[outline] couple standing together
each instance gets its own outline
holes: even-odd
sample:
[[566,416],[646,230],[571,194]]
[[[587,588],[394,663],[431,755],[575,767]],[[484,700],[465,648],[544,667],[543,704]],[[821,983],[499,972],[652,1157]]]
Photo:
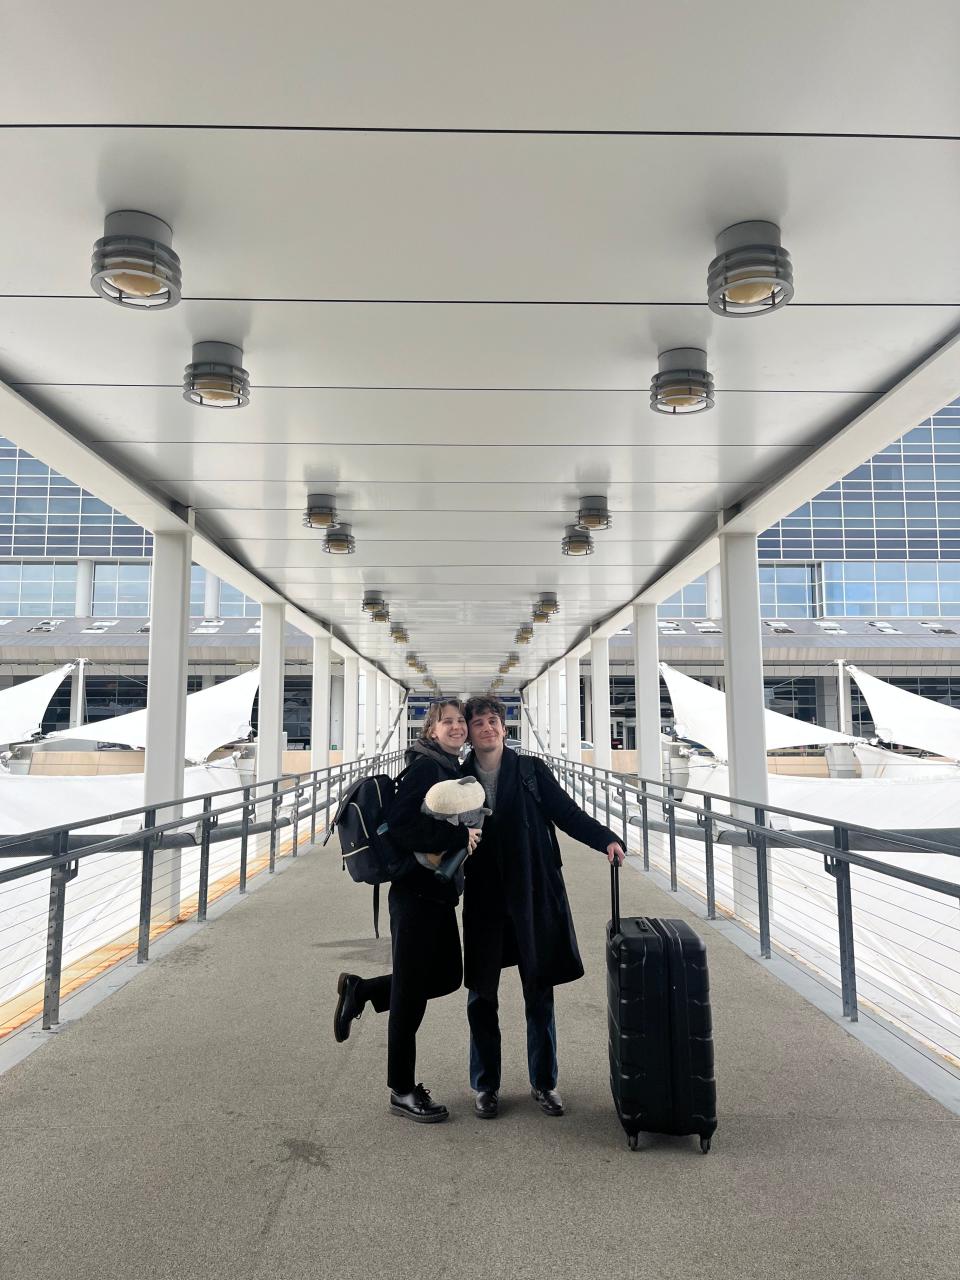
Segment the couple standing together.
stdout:
[[[444,1121],[449,1113],[416,1079],[416,1036],[429,1000],[451,994],[465,981],[470,1039],[470,1079],[477,1117],[490,1120],[498,1115],[501,1078],[501,1044],[497,996],[501,969],[518,965],[525,1003],[529,1076],[533,1098],[547,1116],[563,1115],[563,1103],[557,1091],[557,1049],[553,986],[580,978],[584,972],[563,879],[555,825],[575,839],[621,862],[625,854],[616,835],[580,810],[541,761],[506,750],[505,706],[493,696],[468,701],[444,700],[431,705],[421,737],[410,750],[388,818],[391,841],[410,855],[407,871],[392,881],[389,896],[393,974],[367,979],[348,973],[340,974],[334,1028],[336,1041],[343,1042],[368,1002],[376,1012],[389,1012],[387,1077],[391,1112],[424,1124]],[[483,785],[490,814],[481,831],[444,822],[421,812],[425,795],[436,782],[471,774]],[[437,861],[466,847],[472,852],[465,865],[462,956],[456,911],[460,885],[440,879],[413,855],[431,855]],[[462,767],[458,757],[468,738],[473,750]]]

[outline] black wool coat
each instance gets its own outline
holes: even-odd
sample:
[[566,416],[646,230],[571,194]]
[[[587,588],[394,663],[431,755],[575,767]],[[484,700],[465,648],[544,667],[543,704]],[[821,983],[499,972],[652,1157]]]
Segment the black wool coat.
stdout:
[[[467,859],[463,911],[465,986],[484,995],[495,992],[501,968],[519,964],[523,977],[545,987],[580,979],[584,972],[562,874],[562,863],[555,825],[577,841],[602,852],[619,837],[586,814],[562,788],[542,761],[534,759],[539,804],[521,777],[518,755],[508,747],[503,754],[493,815],[485,820],[482,839],[476,851]],[[471,754],[463,769],[476,777],[476,756]]]
[[468,838],[467,828],[431,817],[421,812],[421,806],[428,791],[435,783],[460,776],[460,765],[457,757],[430,743],[418,742],[406,753],[407,768],[400,780],[387,817],[390,836],[397,847],[409,854],[408,865],[402,875],[394,879],[394,887],[424,898],[455,904],[459,896],[457,887],[440,880],[415,860],[414,853],[450,854],[466,846]]

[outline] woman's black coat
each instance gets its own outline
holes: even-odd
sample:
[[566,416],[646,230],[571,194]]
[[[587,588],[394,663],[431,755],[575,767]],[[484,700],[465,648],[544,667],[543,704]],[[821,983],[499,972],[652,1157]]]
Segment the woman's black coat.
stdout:
[[[562,874],[560,851],[554,825],[579,842],[602,852],[619,837],[583,812],[557,782],[545,764],[533,758],[539,803],[521,777],[519,758],[511,749],[504,749],[493,815],[485,820],[480,846],[467,860],[463,911],[465,986],[484,995],[495,992],[501,968],[518,964],[524,978],[545,987],[579,979],[584,972]],[[468,759],[464,770],[476,776],[476,754]]]
[[460,776],[459,759],[431,743],[417,741],[407,753],[407,767],[400,779],[388,816],[389,834],[395,844],[410,855],[408,867],[401,876],[394,879],[394,885],[422,897],[444,902],[456,903],[458,896],[456,887],[440,880],[415,860],[414,853],[441,854],[452,853],[464,847],[468,839],[467,828],[436,819],[420,811],[427,792],[435,783]]

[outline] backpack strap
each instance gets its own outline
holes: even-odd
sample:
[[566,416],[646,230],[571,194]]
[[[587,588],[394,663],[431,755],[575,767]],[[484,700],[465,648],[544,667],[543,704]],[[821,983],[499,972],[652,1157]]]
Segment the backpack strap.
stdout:
[[380,936],[379,929],[380,901],[380,883],[373,885],[373,919],[375,936],[378,940]]
[[541,800],[536,771],[536,763],[534,757],[519,755],[518,761],[521,779],[522,783],[540,806]]

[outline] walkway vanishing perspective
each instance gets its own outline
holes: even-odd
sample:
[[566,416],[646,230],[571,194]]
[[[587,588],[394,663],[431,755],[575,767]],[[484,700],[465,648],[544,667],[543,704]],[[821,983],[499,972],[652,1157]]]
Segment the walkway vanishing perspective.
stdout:
[[[927,1280],[955,1280],[960,1252],[960,1121],[704,923],[713,983],[720,1121],[712,1152],[702,1157],[694,1139],[650,1138],[630,1154],[614,1113],[608,1083],[602,940],[608,909],[608,869],[601,858],[565,841],[565,866],[588,977],[557,992],[562,1088],[569,1114],[557,1121],[539,1114],[526,1087],[519,983],[508,972],[502,990],[505,1048],[504,1112],[495,1123],[475,1121],[467,1079],[464,992],[430,1006],[421,1040],[420,1077],[453,1111],[449,1124],[421,1128],[387,1114],[385,1082],[386,1019],[366,1013],[345,1045],[335,1045],[331,1030],[336,975],[343,967],[371,974],[389,966],[389,942],[372,940],[369,894],[343,876],[335,849],[313,850],[74,1023],[67,1002],[63,1027],[46,1046],[0,1078],[0,1268],[5,1280],[138,1276],[146,1280],[270,1280],[280,1277],[540,1280],[544,1277],[729,1277],[738,1280],[879,1280],[916,1274]],[[683,915],[680,905],[631,868],[623,876],[623,913]]]

